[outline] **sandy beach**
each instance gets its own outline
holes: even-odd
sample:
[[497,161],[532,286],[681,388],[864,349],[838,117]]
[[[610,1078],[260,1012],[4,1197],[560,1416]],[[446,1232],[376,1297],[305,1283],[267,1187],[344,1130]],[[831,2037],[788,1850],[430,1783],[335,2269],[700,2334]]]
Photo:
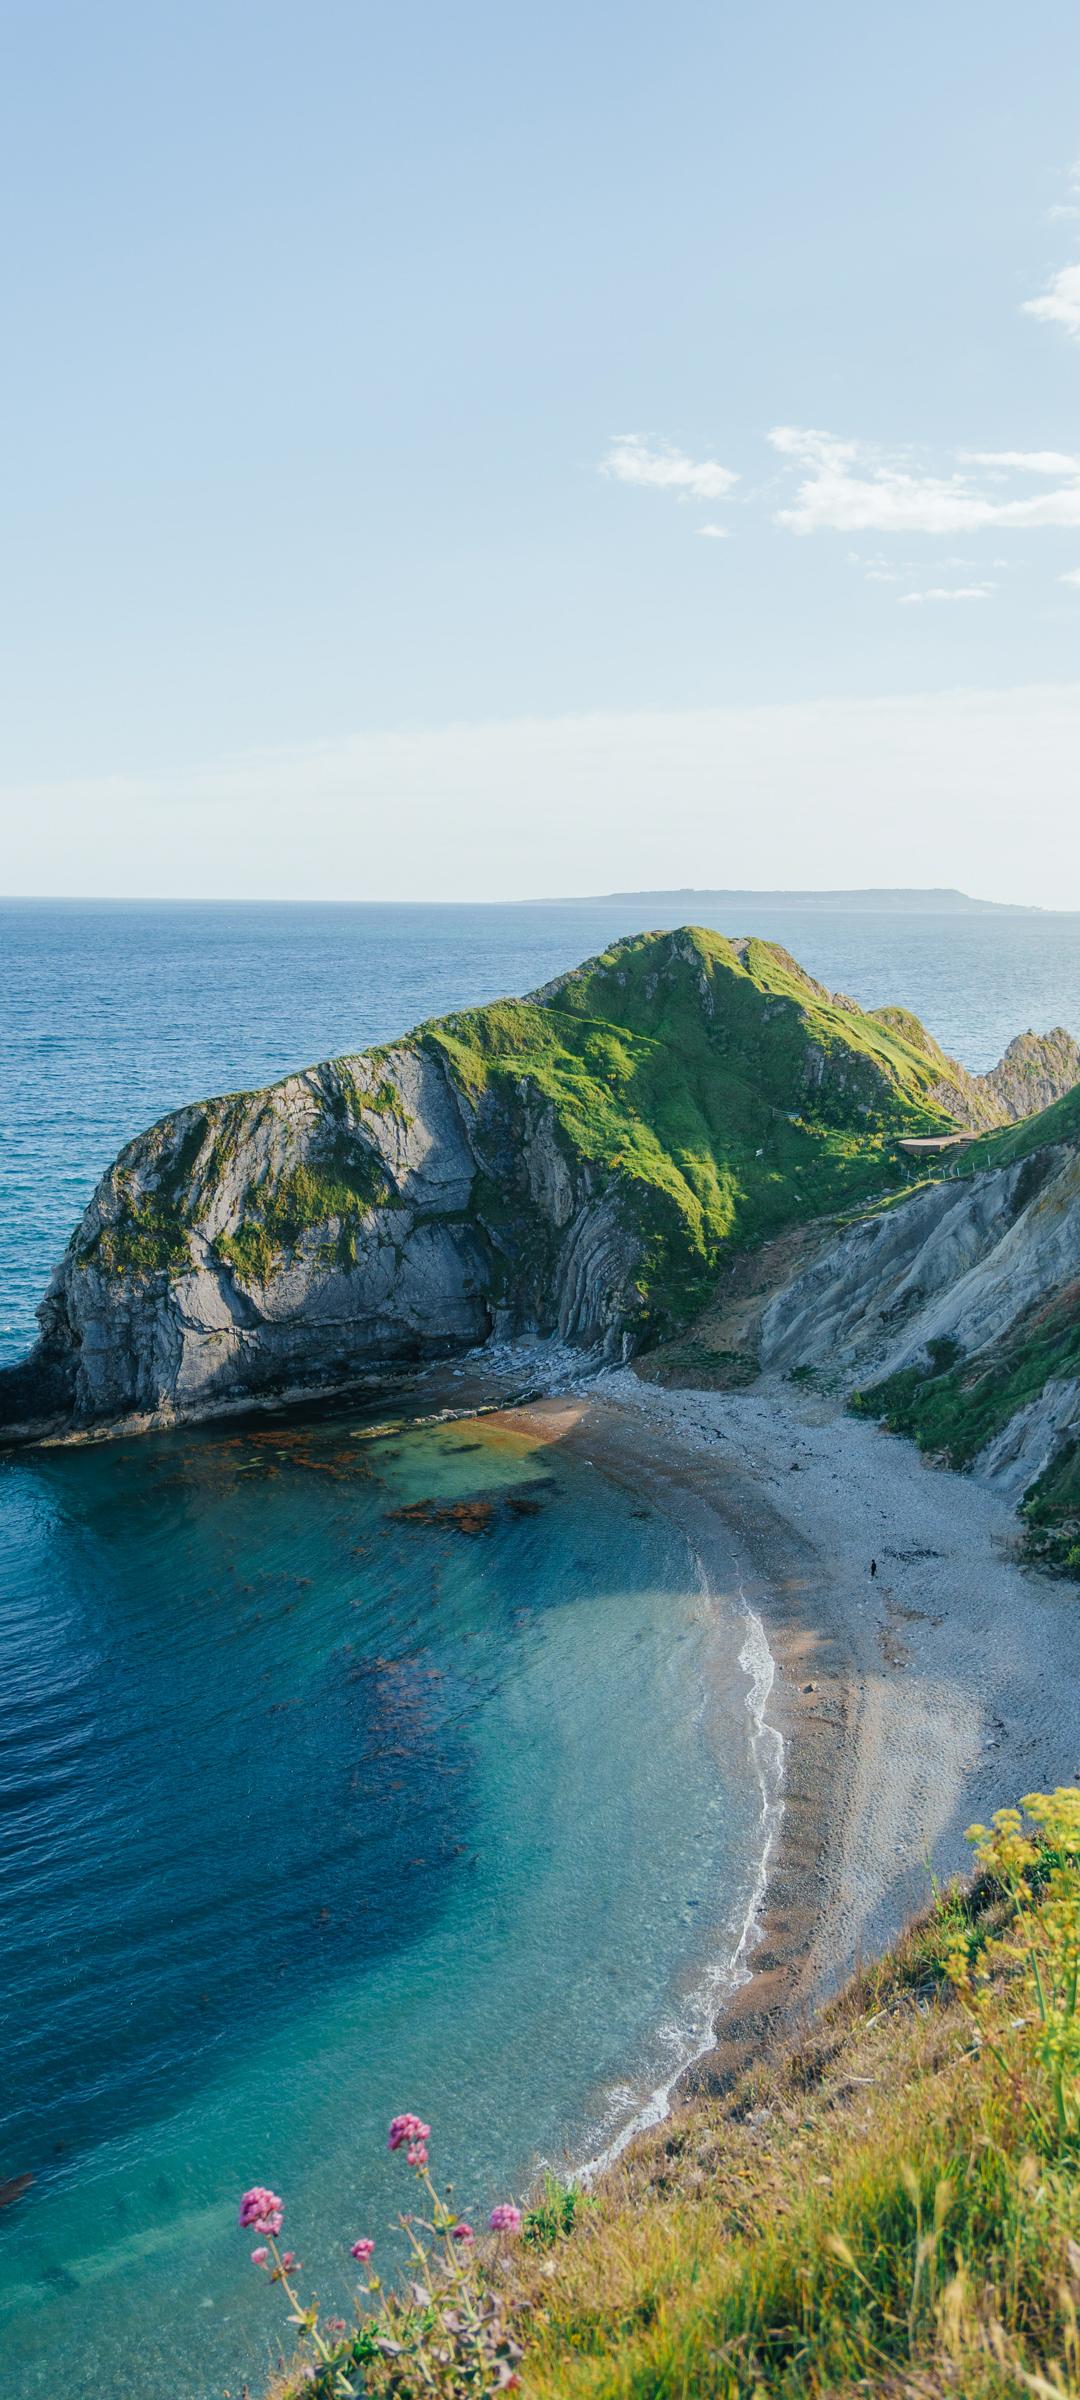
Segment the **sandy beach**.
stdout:
[[626,1370],[513,1413],[652,1500],[686,1531],[715,1594],[744,1598],[761,1619],[777,1666],[768,1715],[785,1740],[784,1805],[748,1980],[721,2012],[713,2050],[688,2073],[690,2084],[725,2082],[749,2055],[792,2026],[930,1899],[931,1878],[966,1868],[965,1826],[1031,1789],[1052,1787],[1080,1775],[1079,1621],[1076,1588],[1020,1565],[1016,1517],[977,1483],[926,1463],[913,1447],[788,1384],[761,1383],[748,1393],[659,1389]]

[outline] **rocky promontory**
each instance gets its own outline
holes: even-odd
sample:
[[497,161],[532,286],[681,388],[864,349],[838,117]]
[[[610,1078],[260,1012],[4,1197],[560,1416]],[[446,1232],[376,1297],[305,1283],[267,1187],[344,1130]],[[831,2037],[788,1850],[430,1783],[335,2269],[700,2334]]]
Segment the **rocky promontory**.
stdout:
[[183,1106],[129,1145],[102,1179],[41,1302],[39,1340],[26,1362],[0,1376],[0,1438],[34,1440],[160,1424],[336,1390],[506,1337],[555,1334],[617,1360],[685,1325],[709,1296],[725,1250],[866,1200],[903,1176],[898,1140],[1001,1121],[1006,1106],[948,1061],[914,1018],[898,1010],[870,1014],[828,992],[776,946],[687,929],[626,940],[528,999],[501,1002],[426,1025],[388,1047],[326,1062],[262,1090]]

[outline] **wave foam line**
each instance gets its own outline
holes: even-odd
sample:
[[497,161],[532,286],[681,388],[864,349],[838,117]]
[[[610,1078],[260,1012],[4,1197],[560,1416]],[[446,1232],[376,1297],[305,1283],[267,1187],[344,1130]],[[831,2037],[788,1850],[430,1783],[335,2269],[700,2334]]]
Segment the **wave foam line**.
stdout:
[[[751,1754],[761,1797],[762,1846],[754,1885],[736,1949],[729,1959],[713,1963],[694,2012],[707,2020],[708,2036],[685,2054],[606,2147],[577,2170],[578,2178],[585,2183],[608,2168],[636,2135],[663,2121],[670,2112],[674,2090],[684,2074],[715,2046],[715,2020],[722,2003],[753,1978],[747,1956],[762,1938],[762,1911],[767,1889],[769,1862],[783,1813],[784,1739],[779,1729],[769,1721],[767,1711],[777,1671],[762,1620],[748,1602],[741,1580],[737,1589],[747,1630],[737,1661],[751,1684],[745,1703],[751,1722]],[[701,1560],[692,1551],[704,1593],[710,1588]]]

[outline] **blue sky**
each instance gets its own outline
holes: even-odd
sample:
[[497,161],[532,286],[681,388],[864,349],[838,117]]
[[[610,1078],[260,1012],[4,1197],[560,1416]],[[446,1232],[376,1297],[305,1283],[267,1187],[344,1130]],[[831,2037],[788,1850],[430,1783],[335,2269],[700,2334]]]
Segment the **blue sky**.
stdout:
[[9,890],[495,897],[640,884],[938,882],[1080,907],[1080,374],[1080,21],[1073,6],[799,6],[473,5],[187,0],[187,5],[0,4],[0,178],[3,184],[2,759]]

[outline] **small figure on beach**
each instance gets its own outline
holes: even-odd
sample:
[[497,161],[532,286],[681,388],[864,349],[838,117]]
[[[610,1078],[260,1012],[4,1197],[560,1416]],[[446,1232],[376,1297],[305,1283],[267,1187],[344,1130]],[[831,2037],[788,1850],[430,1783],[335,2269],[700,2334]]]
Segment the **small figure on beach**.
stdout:
[[870,1564],[869,1570],[871,1579],[876,1578],[877,1572],[877,1565],[876,1558],[872,1558]]

